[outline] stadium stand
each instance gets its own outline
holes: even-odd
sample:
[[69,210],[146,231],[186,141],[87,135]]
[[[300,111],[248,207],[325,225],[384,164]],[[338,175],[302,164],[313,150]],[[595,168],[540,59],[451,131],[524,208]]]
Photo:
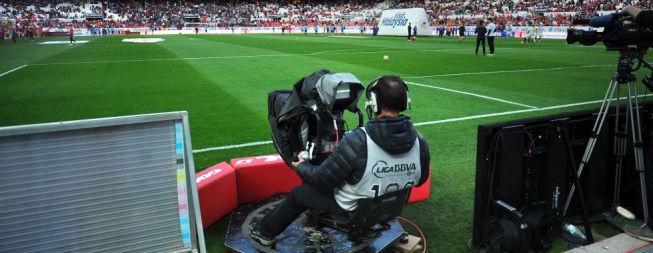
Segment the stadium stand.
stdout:
[[484,18],[493,16],[500,27],[531,25],[569,26],[573,17],[578,16],[594,15],[604,11],[611,11],[622,5],[630,4],[650,9],[653,5],[650,1],[595,1],[547,0],[543,1],[483,0],[458,1],[454,0],[430,1],[421,0],[415,1],[365,1],[361,0],[324,2],[280,1],[210,1],[174,2],[157,0],[153,1],[124,1],[90,2],[82,0],[30,0],[26,1],[8,0],[0,2],[0,25],[7,27],[16,25],[21,33],[31,28],[64,28],[71,25],[77,28],[147,28],[155,30],[169,30],[182,29],[185,23],[191,22],[204,23],[212,23],[219,27],[243,26],[248,27],[279,27],[283,25],[299,26],[304,25],[341,25],[356,26],[360,25],[371,26],[377,23],[383,9],[394,8],[424,8],[430,16],[433,26],[459,24],[474,25]]

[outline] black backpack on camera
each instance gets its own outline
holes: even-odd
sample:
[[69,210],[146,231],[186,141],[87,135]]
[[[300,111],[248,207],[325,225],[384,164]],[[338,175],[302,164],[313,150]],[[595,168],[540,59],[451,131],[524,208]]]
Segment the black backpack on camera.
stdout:
[[315,72],[297,81],[290,90],[278,90],[268,93],[268,117],[272,132],[272,137],[275,148],[286,163],[290,166],[292,161],[301,153],[304,158],[314,164],[319,164],[330,154],[332,150],[343,137],[346,131],[344,116],[345,109],[358,114],[358,127],[363,127],[363,115],[357,105],[360,95],[364,91],[364,87],[356,77],[349,73],[334,73],[323,69]]

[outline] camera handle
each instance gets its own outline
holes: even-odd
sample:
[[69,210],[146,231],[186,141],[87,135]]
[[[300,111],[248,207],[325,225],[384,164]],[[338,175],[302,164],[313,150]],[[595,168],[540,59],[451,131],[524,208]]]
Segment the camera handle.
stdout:
[[[635,169],[639,175],[644,223],[641,227],[646,227],[649,221],[649,212],[648,208],[644,169],[643,141],[641,131],[640,116],[636,83],[636,76],[632,73],[635,69],[633,68],[634,60],[641,58],[641,51],[629,50],[622,50],[619,60],[616,73],[614,74],[606,92],[593,127],[592,134],[589,140],[577,172],[578,176],[582,175],[583,169],[589,162],[604,124],[607,118],[612,100],[616,103],[617,117],[615,117],[616,128],[619,130],[619,106],[626,101],[620,97],[620,91],[622,86],[626,86],[628,92],[627,103],[628,103],[625,121],[624,136],[630,132],[634,148]],[[563,216],[567,213],[570,204],[577,184],[573,183],[564,205]],[[618,161],[615,181],[619,180],[620,185],[621,169],[620,161]],[[618,134],[616,137],[616,145],[625,144]],[[615,196],[619,195],[619,185],[615,185]],[[618,198],[613,200],[618,201]]]

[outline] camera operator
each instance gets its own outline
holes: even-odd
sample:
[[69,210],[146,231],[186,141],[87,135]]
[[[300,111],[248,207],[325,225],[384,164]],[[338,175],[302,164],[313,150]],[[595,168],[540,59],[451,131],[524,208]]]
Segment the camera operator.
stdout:
[[636,23],[644,27],[649,29],[653,29],[653,10],[642,10],[636,7],[632,6],[628,6],[624,8],[621,10],[634,18]]
[[[358,200],[373,197],[400,190],[397,186],[406,187],[422,185],[428,179],[430,158],[427,143],[415,129],[409,117],[399,114],[409,106],[408,87],[399,76],[382,76],[367,86],[366,95],[368,99],[366,106],[371,117],[373,112],[375,118],[370,120],[364,127],[357,129],[346,135],[334,149],[331,155],[319,165],[313,165],[303,160],[301,156],[293,163],[293,167],[304,183],[294,188],[284,201],[251,228],[250,236],[256,241],[264,246],[272,246],[275,242],[275,237],[280,234],[300,215],[309,208],[322,210],[340,216],[348,216],[357,209]],[[393,171],[378,171],[378,164],[388,167],[401,164],[414,169],[414,173],[397,173]],[[379,178],[378,173],[387,174]]]

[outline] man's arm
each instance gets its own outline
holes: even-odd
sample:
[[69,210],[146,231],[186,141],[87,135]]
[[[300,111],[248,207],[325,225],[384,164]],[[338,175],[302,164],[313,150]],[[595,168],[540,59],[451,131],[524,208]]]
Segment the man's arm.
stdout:
[[361,167],[365,167],[367,157],[366,140],[365,134],[360,130],[355,130],[340,141],[340,143],[334,149],[331,155],[324,160],[320,165],[313,165],[307,162],[302,162],[296,167],[296,171],[300,177],[307,183],[322,189],[334,189],[347,182],[355,168]]
[[632,6],[626,6],[622,11],[633,17],[635,19],[636,23],[644,27],[651,29],[653,29],[653,11],[649,10],[642,10],[639,8]]
[[421,174],[420,179],[417,185],[418,186],[420,186],[425,183],[428,178],[430,174],[430,154],[427,142],[425,140],[422,136],[422,135],[418,133],[418,138],[420,147],[420,158]]

